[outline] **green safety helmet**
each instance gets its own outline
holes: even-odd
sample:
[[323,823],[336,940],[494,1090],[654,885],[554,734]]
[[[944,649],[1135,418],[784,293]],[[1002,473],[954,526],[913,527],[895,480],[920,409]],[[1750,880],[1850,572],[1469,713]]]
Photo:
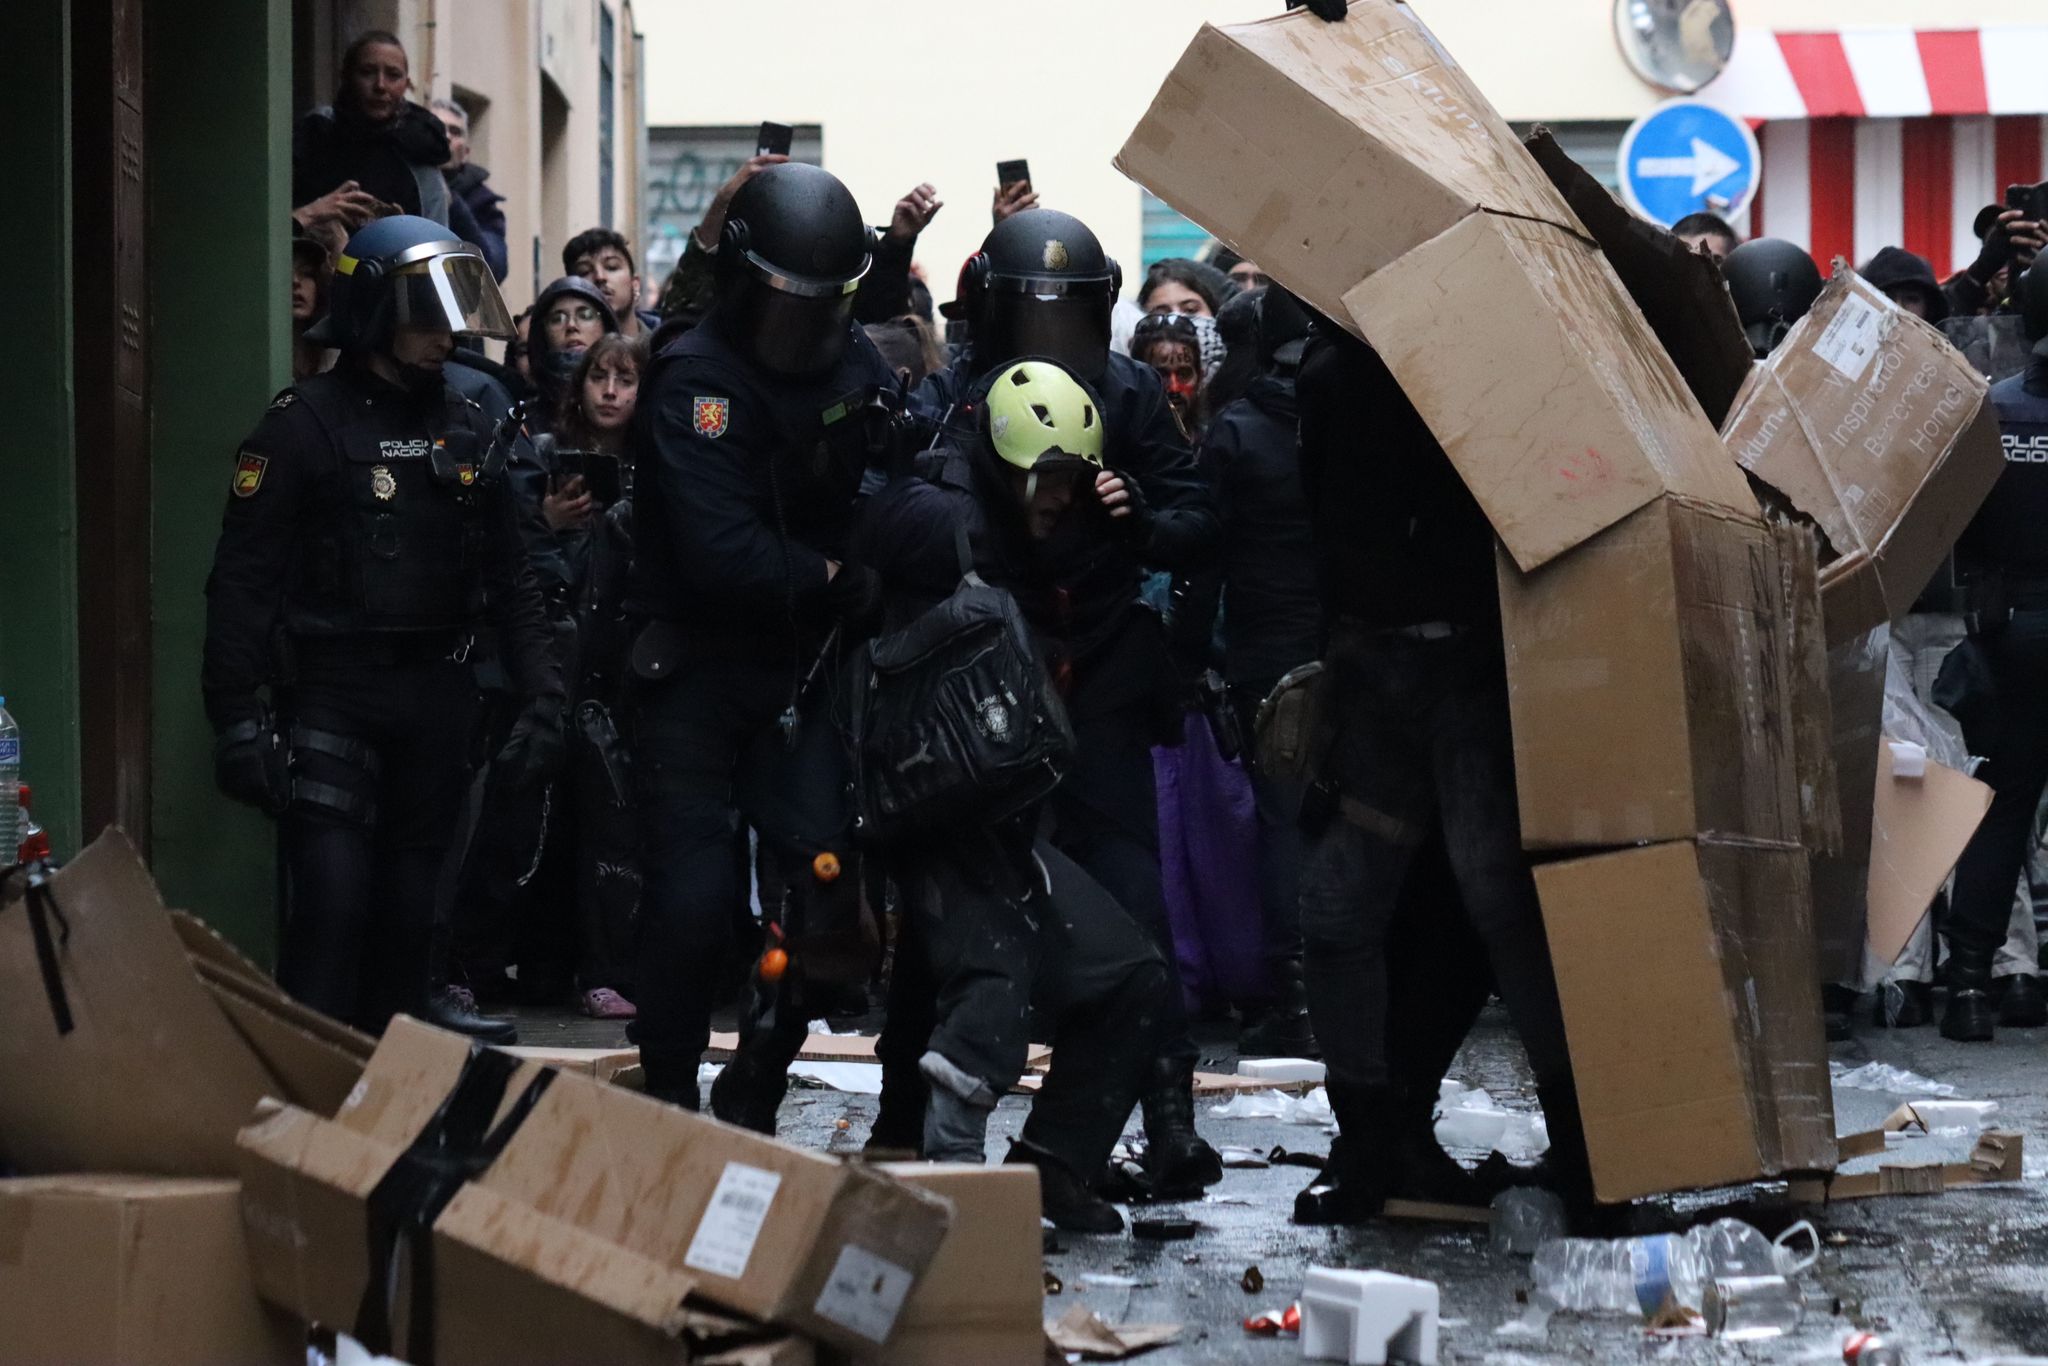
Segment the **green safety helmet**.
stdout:
[[1103,466],[1104,430],[1099,403],[1086,385],[1070,371],[1055,361],[1034,358],[1015,362],[1002,369],[989,386],[985,403],[988,442],[1001,461],[1027,473],[1042,471],[1076,461],[1099,469]]

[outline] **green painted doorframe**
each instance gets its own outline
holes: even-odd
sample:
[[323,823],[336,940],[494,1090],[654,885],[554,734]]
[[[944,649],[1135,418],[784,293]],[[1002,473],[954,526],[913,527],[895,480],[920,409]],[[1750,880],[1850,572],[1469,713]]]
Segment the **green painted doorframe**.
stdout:
[[12,273],[13,324],[0,332],[0,367],[11,395],[6,435],[0,439],[0,500],[0,692],[23,729],[23,779],[35,788],[35,810],[60,852],[77,849],[81,795],[78,630],[78,566],[73,351],[70,3],[28,5],[9,17],[10,77],[0,84],[0,127],[8,128],[8,187],[15,208],[0,215],[0,260],[31,263]]
[[169,904],[191,909],[266,964],[275,948],[273,822],[220,796],[212,780],[212,736],[202,709],[199,681],[206,581],[238,444],[291,373],[288,311],[292,0],[215,0],[209,5],[151,5],[146,18],[152,351],[150,405],[153,501],[153,866]]

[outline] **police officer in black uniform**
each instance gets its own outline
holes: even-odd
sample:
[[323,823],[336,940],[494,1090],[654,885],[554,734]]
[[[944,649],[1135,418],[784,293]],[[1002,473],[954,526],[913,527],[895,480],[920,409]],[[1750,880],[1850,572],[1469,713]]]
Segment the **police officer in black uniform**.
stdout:
[[1097,391],[1106,425],[1105,465],[1128,489],[1132,513],[1072,561],[1061,582],[1073,674],[1068,698],[1078,746],[1076,770],[1050,800],[1056,842],[1154,935],[1173,977],[1162,1050],[1143,1095],[1149,1172],[1162,1192],[1187,1192],[1221,1178],[1220,1158],[1193,1128],[1192,1082],[1196,1051],[1187,1023],[1162,888],[1151,747],[1156,739],[1180,737],[1179,713],[1160,620],[1138,599],[1142,569],[1192,570],[1213,552],[1219,534],[1213,501],[1155,371],[1110,349],[1111,315],[1121,274],[1084,222],[1056,210],[1034,209],[1013,215],[994,228],[960,275],[960,296],[970,318],[970,347],[955,365],[927,377],[914,398],[927,415],[971,433],[984,388],[1005,362],[1033,355],[1057,361]]
[[1992,997],[1992,966],[2006,935],[2016,882],[2026,863],[2037,809],[2048,782],[2048,561],[2048,334],[2048,266],[2039,260],[2021,276],[2014,292],[2033,351],[2027,370],[1992,386],[1989,398],[1997,409],[2007,467],[1957,543],[1955,560],[1970,636],[1945,660],[1936,695],[1960,720],[1971,752],[1987,756],[1979,775],[1995,789],[1992,804],[1957,865],[1948,923],[1947,1000],[1940,1029],[1955,1041],[1989,1041],[2000,1012]]
[[[857,430],[867,401],[895,378],[851,316],[854,293],[871,260],[872,236],[847,188],[822,168],[793,162],[762,169],[734,195],[717,250],[718,293],[702,325],[679,336],[659,335],[635,417],[635,559],[628,610],[643,622],[633,647],[632,761],[641,804],[644,878],[634,1041],[640,1046],[650,1094],[697,1109],[697,1069],[708,1040],[710,1003],[733,943],[732,907],[740,891],[732,844],[741,813],[785,870],[791,902],[768,909],[778,926],[799,917],[812,927],[845,915],[858,898],[843,750],[812,668],[879,604],[879,579],[845,558],[866,452]],[[760,979],[743,1030],[743,1055],[723,1072],[711,1100],[720,1117],[769,1130],[786,1081],[783,1069],[804,1036],[802,934],[785,948],[790,967],[772,983]]]
[[1758,238],[1734,248],[1720,265],[1745,333],[1759,359],[1768,356],[1817,300],[1824,286],[1819,270],[1809,253],[1795,244],[1775,238]]
[[297,998],[337,1018],[377,1031],[394,1012],[425,1008],[436,881],[460,811],[476,692],[467,654],[475,631],[494,625],[525,703],[507,748],[539,773],[561,756],[562,683],[550,655],[541,601],[522,551],[503,471],[505,441],[473,403],[445,386],[441,370],[457,333],[508,338],[511,321],[481,253],[432,221],[403,215],[374,222],[353,236],[339,260],[321,340],[342,350],[342,363],[281,393],[239,451],[210,580],[202,685],[217,736],[217,779],[226,793],[281,817],[286,891],[277,978]]

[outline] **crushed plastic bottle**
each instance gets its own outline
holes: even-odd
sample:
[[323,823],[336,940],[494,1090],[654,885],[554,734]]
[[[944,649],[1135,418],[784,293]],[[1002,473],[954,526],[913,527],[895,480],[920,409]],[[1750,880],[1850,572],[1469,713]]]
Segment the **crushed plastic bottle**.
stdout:
[[[1795,1275],[1818,1259],[1818,1235],[1806,1220],[1791,1227],[1774,1242],[1741,1220],[1725,1218],[1683,1233],[1615,1240],[1553,1239],[1537,1247],[1531,1267],[1536,1296],[1561,1310],[1652,1315],[1668,1295],[1685,1308],[1701,1309],[1708,1283],[1718,1278]],[[1798,1254],[1791,1246],[1803,1232],[1812,1250]]]
[[1564,1201],[1553,1192],[1536,1187],[1513,1187],[1499,1194],[1492,1203],[1491,1245],[1496,1252],[1528,1256],[1544,1243],[1562,1238],[1568,1226]]

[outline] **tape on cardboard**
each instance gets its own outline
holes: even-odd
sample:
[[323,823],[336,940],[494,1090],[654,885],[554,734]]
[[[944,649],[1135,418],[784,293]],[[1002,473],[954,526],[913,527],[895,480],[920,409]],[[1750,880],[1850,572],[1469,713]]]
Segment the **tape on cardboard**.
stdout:
[[[29,919],[31,935],[45,994],[59,1036],[69,1035],[75,1027],[58,958],[58,949],[68,946],[70,929],[59,908],[50,885],[50,871],[45,863],[0,871],[0,885],[9,876],[19,874],[26,884],[22,903]],[[54,920],[59,932],[53,937],[50,926]]]

